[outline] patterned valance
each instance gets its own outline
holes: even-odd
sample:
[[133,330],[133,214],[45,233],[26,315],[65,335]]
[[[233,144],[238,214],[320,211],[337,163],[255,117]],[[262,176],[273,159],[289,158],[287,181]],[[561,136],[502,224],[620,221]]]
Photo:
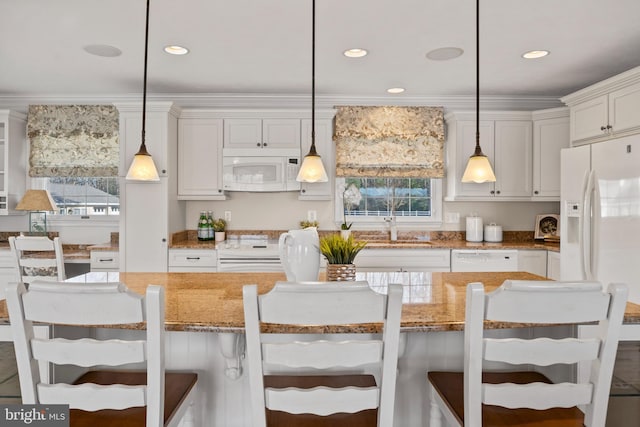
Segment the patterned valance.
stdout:
[[397,177],[440,178],[444,177],[444,120],[442,107],[341,106],[337,108],[334,131],[334,141],[336,145],[336,175],[340,177]]
[[30,140],[29,173],[30,177],[51,177],[84,176],[101,177],[118,175],[119,155],[119,117],[117,109],[111,105],[31,105],[28,112],[27,127],[27,135]]

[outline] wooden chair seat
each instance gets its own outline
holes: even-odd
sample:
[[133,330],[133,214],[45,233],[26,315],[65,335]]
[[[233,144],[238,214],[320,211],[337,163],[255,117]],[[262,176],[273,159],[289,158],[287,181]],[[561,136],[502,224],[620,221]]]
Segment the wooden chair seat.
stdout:
[[[328,416],[321,416],[310,414],[298,414],[294,415],[283,411],[266,410],[267,427],[356,427],[375,426],[377,422],[378,410],[374,409],[361,411],[356,413],[339,413]],[[319,386],[324,386],[332,388],[338,388],[350,386],[365,387],[377,386],[373,375],[330,375],[306,376],[284,375],[265,375],[264,380],[265,387],[276,388],[284,388],[291,387],[307,389]]]
[[[141,427],[146,425],[146,407],[135,407],[122,410],[112,410],[86,411],[75,409],[70,410],[70,427],[90,426],[95,427]],[[168,424],[182,403],[192,390],[197,381],[197,374],[191,373],[167,372],[165,376],[164,419],[164,425]],[[147,373],[143,371],[89,371],[77,379],[74,384],[92,383],[102,385],[120,384],[127,385],[142,385],[146,384]]]
[[[553,408],[546,410],[536,410],[525,408],[513,409],[492,405],[482,405],[482,427],[584,427],[584,413],[576,407],[566,408]],[[464,376],[462,372],[436,372],[428,372],[428,378],[433,387],[448,405],[460,424],[464,426]],[[552,383],[547,377],[540,373],[532,371],[522,371],[518,372],[484,372],[482,376],[482,382],[493,384],[505,383],[526,384],[535,382]]]

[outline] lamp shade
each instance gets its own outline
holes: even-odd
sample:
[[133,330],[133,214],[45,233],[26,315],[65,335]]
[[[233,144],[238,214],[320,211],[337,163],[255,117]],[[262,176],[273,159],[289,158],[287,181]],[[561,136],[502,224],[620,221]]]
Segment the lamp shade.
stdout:
[[304,157],[303,162],[296,179],[299,182],[328,182],[328,177],[324,167],[320,155],[310,153]]
[[27,191],[16,207],[15,210],[30,211],[55,211],[58,209],[48,190],[31,190],[27,190]]
[[482,155],[474,155],[469,158],[464,174],[461,181],[466,182],[484,183],[485,182],[495,182],[496,178],[492,169],[491,165],[487,156],[480,154]]
[[154,162],[151,155],[138,152],[134,157],[131,165],[126,176],[126,180],[145,181],[160,181],[159,176]]

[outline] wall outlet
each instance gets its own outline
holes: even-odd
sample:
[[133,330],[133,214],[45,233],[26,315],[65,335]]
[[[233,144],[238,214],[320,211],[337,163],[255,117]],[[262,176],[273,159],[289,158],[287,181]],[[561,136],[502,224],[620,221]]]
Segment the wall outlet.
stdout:
[[230,222],[231,220],[231,211],[224,211],[224,217],[225,221]]
[[308,210],[307,215],[307,220],[310,221],[316,221],[317,219],[317,211],[315,210]]
[[445,222],[448,223],[459,223],[460,221],[460,213],[456,212],[447,212],[445,215]]

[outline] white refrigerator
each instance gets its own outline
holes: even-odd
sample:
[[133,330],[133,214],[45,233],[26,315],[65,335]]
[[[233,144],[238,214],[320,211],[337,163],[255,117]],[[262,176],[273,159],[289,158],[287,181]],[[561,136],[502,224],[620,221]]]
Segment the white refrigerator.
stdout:
[[629,300],[640,304],[640,134],[562,150],[561,155],[561,280],[594,279],[606,284],[613,282],[626,283],[629,287]]
[[[594,279],[606,284],[613,282],[626,283],[629,287],[629,298],[631,302],[640,303],[640,134],[562,150],[561,155],[561,220],[560,224],[561,246],[561,280]],[[636,427],[640,425],[640,325],[624,325],[615,364],[606,427]],[[588,377],[587,367],[578,365],[578,379],[586,381]],[[584,329],[578,329],[578,336],[590,336],[590,332]]]

